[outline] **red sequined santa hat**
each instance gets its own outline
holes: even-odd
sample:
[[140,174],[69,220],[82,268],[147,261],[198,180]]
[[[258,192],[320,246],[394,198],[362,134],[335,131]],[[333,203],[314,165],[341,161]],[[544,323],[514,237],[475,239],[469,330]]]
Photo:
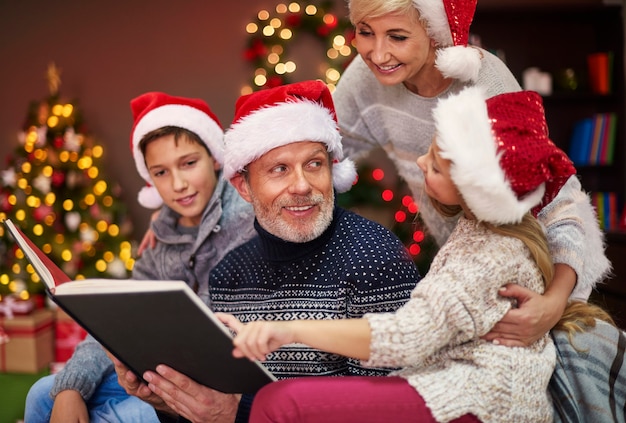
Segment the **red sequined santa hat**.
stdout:
[[568,179],[576,173],[570,158],[549,139],[541,96],[533,91],[522,91],[497,95],[487,100],[481,88],[471,87],[463,90],[459,94],[439,101],[433,112],[436,128],[436,143],[440,150],[440,157],[451,160],[450,175],[466,203],[477,219],[499,225],[519,222],[530,209],[536,217],[543,206],[551,202]]
[[155,187],[145,163],[145,159],[139,146],[140,142],[144,136],[150,132],[163,127],[172,126],[188,130],[196,134],[205,144],[211,154],[219,164],[223,162],[223,129],[218,119],[203,100],[199,99],[172,96],[161,92],[148,92],[133,99],[130,103],[134,121],[130,142],[130,146],[137,169],[140,175],[148,184],[139,191],[138,200],[141,205],[147,208],[157,208],[161,206],[163,201]]
[[476,8],[477,0],[413,0],[413,4],[420,14],[420,18],[426,22],[426,28],[429,35],[438,45],[437,55],[435,64],[444,76],[465,81],[477,81],[481,63],[481,53],[478,49],[468,46],[469,32]]
[[350,189],[356,178],[356,168],[352,161],[343,157],[343,151],[332,96],[325,83],[317,80],[294,83],[259,91],[240,97],[236,104],[235,116],[232,125],[225,133],[224,177],[229,180],[251,163],[272,149],[296,142],[312,141],[324,143],[333,160],[333,183],[337,192],[344,192]]

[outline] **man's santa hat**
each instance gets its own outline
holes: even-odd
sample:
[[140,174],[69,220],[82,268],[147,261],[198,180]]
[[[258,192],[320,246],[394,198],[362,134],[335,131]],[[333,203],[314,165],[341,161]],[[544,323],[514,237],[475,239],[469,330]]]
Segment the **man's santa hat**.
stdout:
[[223,160],[223,129],[218,119],[203,100],[198,99],[172,96],[161,92],[148,92],[131,100],[131,108],[134,122],[131,134],[130,145],[137,169],[140,175],[148,184],[139,191],[138,200],[141,205],[147,208],[157,208],[161,206],[163,201],[155,187],[145,163],[145,159],[139,146],[140,142],[145,135],[157,129],[168,126],[183,128],[196,134],[204,143],[215,160],[221,164]]
[[549,138],[541,96],[531,90],[503,94],[487,99],[480,88],[472,87],[464,90],[457,95],[441,100],[433,111],[436,128],[436,141],[441,157],[451,160],[450,175],[466,203],[477,219],[499,225],[519,222],[530,209],[536,217],[543,206],[550,203],[575,170],[571,160]]
[[464,81],[477,81],[481,63],[481,51],[468,45],[470,26],[474,16],[477,0],[413,0],[413,4],[420,14],[420,18],[425,21],[428,34],[439,46],[435,64],[445,77],[457,79]]
[[294,83],[259,91],[240,97],[237,102],[233,123],[225,135],[225,148],[224,177],[229,180],[251,163],[272,149],[296,142],[311,141],[325,143],[333,161],[333,183],[337,192],[344,192],[350,189],[356,178],[355,164],[349,159],[344,160],[341,140],[331,93],[321,80]]

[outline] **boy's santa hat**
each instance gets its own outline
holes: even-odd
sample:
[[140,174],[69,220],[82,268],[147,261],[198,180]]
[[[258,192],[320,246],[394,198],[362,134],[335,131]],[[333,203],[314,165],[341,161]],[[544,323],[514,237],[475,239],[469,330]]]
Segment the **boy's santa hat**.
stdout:
[[436,128],[436,143],[440,150],[440,157],[451,160],[450,175],[466,203],[477,219],[499,225],[519,222],[530,209],[536,217],[543,206],[551,202],[568,179],[576,173],[570,158],[549,139],[541,95],[531,91],[523,91],[503,94],[487,99],[480,88],[472,87],[464,90],[457,95],[439,101],[433,112]]
[[477,0],[413,0],[414,7],[418,10],[421,19],[425,21],[428,34],[439,45],[435,64],[445,77],[457,79],[464,81],[477,81],[481,63],[481,53],[478,49],[468,46],[469,32],[476,8]]
[[233,123],[225,135],[225,148],[224,177],[229,180],[251,163],[272,149],[296,142],[311,141],[324,143],[333,160],[333,183],[337,192],[344,192],[350,189],[356,178],[355,164],[349,159],[344,160],[341,140],[331,93],[321,80],[294,83],[259,91],[240,97],[237,102]]
[[131,134],[130,145],[137,169],[140,175],[148,184],[139,191],[138,200],[141,205],[147,208],[159,208],[162,204],[162,200],[153,183],[145,163],[145,159],[139,146],[140,142],[145,135],[157,129],[168,126],[183,128],[196,134],[204,143],[217,162],[223,163],[223,129],[218,119],[203,100],[199,99],[172,96],[161,92],[148,92],[131,100],[131,108],[134,122]]

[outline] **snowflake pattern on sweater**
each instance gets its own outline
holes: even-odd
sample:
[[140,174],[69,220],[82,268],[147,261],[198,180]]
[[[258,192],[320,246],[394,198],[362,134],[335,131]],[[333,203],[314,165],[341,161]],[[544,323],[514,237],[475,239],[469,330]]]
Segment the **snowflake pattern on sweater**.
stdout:
[[[400,240],[391,232],[380,225],[341,208],[335,208],[333,223],[318,239],[305,243],[297,244],[284,241],[268,233],[255,223],[258,236],[228,254],[212,271],[210,277],[210,296],[213,310],[235,314],[242,322],[260,320],[335,319],[362,317],[366,313],[393,312],[406,302],[420,277],[417,269]],[[269,355],[264,365],[278,378],[312,375],[384,375],[389,370],[364,368],[358,361],[313,349],[303,345],[288,345]]]

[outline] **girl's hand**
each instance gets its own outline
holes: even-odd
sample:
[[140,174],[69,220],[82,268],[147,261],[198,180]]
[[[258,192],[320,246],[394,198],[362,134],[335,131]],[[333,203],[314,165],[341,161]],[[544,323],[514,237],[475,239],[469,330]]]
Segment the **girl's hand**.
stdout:
[[235,348],[232,354],[236,357],[246,357],[251,360],[265,361],[266,355],[285,345],[294,342],[294,332],[291,326],[296,323],[283,321],[279,322],[257,321],[243,325],[238,331],[234,341]]
[[283,345],[294,342],[294,333],[292,329],[296,322],[274,322],[260,321],[243,324],[234,315],[223,313],[215,313],[216,317],[223,323],[236,333],[236,335],[233,341],[234,346],[233,355],[238,358],[246,357],[251,360],[255,360],[264,361],[267,354],[271,353]]

